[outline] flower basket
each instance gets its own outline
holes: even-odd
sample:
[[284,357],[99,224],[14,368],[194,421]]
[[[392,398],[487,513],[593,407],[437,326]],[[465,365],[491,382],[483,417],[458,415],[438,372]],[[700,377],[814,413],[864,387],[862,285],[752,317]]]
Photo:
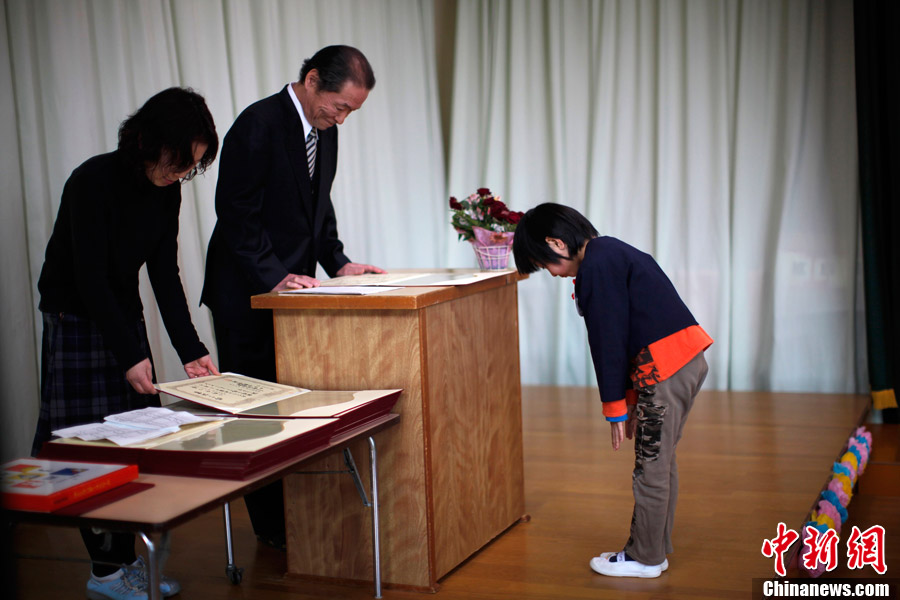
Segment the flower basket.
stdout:
[[460,240],[469,241],[473,246],[479,266],[483,270],[503,270],[508,268],[510,250],[513,242],[515,228],[522,216],[521,212],[512,211],[500,200],[499,196],[495,197],[488,188],[479,188],[477,192],[460,201],[454,197],[450,197],[450,208],[452,212],[451,223],[459,235]]
[[479,247],[473,244],[479,268],[485,271],[504,270],[508,267],[509,256],[510,250],[508,246],[493,246]]
[[514,232],[500,232],[490,231],[480,227],[473,227],[474,238],[470,240],[473,246],[479,266],[483,270],[506,270],[508,266],[510,251],[514,236]]

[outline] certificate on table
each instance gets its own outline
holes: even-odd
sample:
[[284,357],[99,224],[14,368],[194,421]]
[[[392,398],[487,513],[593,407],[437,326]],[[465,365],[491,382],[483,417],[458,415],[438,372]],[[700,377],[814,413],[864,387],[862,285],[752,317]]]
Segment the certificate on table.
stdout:
[[225,373],[217,376],[213,375],[166,383],[154,384],[158,390],[172,396],[234,414],[250,409],[301,394],[309,393],[307,389],[270,382],[232,373]]

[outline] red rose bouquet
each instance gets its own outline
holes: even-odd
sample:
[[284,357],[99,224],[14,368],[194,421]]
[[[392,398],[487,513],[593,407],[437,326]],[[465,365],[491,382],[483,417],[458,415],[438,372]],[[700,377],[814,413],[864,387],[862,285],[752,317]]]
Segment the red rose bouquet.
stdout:
[[492,232],[514,232],[517,224],[524,213],[509,210],[507,206],[501,201],[499,196],[494,196],[488,188],[479,188],[476,192],[459,202],[454,196],[449,199],[449,206],[453,213],[451,217],[451,223],[459,235],[460,240],[470,241],[475,238],[475,228],[480,228]]
[[461,239],[472,243],[482,269],[505,269],[508,262],[509,250],[513,240],[513,233],[523,213],[509,210],[507,206],[487,188],[479,188],[476,192],[459,202],[454,196],[450,198],[449,205],[452,212],[451,223]]

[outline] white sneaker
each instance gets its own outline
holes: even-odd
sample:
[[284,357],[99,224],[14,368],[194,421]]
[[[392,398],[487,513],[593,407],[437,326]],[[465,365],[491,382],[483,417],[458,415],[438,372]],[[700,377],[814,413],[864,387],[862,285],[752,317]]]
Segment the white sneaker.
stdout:
[[[603,559],[607,559],[612,556],[618,554],[615,552],[603,552],[598,558]],[[659,565],[663,572],[667,570],[669,566],[667,559],[663,559],[665,560]]]
[[658,577],[662,572],[668,568],[668,563],[666,559],[662,564],[654,565],[648,565],[632,560],[626,560],[624,551],[616,553],[612,552],[606,552],[597,557],[592,558],[590,562],[591,569],[598,573],[609,576],[622,577],[629,577],[652,578]]

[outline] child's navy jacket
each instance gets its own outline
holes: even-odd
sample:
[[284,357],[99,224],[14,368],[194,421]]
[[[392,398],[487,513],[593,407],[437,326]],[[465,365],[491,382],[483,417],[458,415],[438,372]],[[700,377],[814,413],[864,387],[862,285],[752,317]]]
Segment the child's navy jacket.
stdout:
[[589,240],[575,282],[576,303],[585,320],[589,342],[605,416],[608,420],[617,421],[626,419],[626,389],[645,387],[665,380],[710,345],[713,341],[700,326],[680,297],[669,279],[651,256],[613,237],[603,236]]

